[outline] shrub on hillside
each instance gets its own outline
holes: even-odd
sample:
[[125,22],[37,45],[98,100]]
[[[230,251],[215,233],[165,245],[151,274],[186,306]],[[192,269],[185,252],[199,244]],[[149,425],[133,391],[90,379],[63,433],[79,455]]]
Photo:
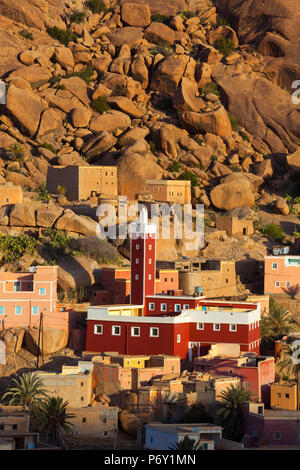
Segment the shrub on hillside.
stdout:
[[283,238],[284,234],[282,228],[281,229],[280,225],[274,224],[269,224],[267,225],[266,225],[261,228],[261,232],[265,235],[276,241],[281,241]]
[[67,46],[69,42],[71,42],[74,38],[74,34],[73,32],[69,30],[65,30],[61,29],[56,26],[53,27],[48,29],[47,31],[48,33],[52,38],[57,40],[66,46]]

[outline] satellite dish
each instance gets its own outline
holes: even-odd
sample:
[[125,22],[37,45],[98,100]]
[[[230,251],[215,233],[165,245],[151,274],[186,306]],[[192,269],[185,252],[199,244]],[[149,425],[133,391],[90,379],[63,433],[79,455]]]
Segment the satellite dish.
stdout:
[[35,266],[31,266],[29,269],[30,272],[32,273],[36,272],[36,267]]

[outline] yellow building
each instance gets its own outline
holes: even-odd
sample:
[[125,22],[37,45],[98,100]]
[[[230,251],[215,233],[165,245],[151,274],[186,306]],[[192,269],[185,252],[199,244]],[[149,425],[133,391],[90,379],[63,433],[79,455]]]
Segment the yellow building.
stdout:
[[23,201],[23,192],[21,187],[20,186],[16,186],[9,182],[8,183],[1,185],[0,186],[0,206],[10,204],[22,203]]
[[47,188],[49,192],[54,194],[58,193],[59,187],[60,186],[64,188],[66,197],[70,200],[85,200],[91,197],[116,197],[118,193],[117,186],[117,166],[102,166],[88,165],[86,166],[49,166],[47,174]]
[[281,382],[279,383],[275,383],[271,384],[271,408],[277,408],[287,410],[297,410],[297,386],[296,382]]

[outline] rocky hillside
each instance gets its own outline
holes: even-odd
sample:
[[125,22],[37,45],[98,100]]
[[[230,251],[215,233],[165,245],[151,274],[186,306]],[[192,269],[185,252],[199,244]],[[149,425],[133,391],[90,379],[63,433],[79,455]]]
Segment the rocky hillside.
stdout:
[[[232,241],[219,237],[217,243],[208,240],[203,254],[208,255],[220,248],[222,253],[234,258],[254,255],[261,259],[271,238],[262,238],[262,227],[266,222],[280,224],[287,237],[299,232],[297,198],[300,194],[300,106],[292,103],[292,82],[300,78],[300,44],[297,29],[299,18],[295,0],[214,0],[174,0],[170,3],[159,0],[72,0],[65,2],[61,0],[0,0],[0,74],[7,87],[6,104],[0,105],[0,183],[11,182],[22,186],[29,201],[39,195],[41,201],[48,167],[54,164],[69,165],[118,164],[120,186],[125,181],[143,182],[145,178],[191,179],[193,203],[204,203],[207,209],[206,225],[213,227],[216,212],[227,211],[257,220],[257,246],[233,248]],[[43,208],[27,207],[25,219],[33,221],[16,226],[70,230],[80,236],[90,236],[94,226],[92,221],[75,214],[57,199],[51,197],[51,222],[40,224],[43,217]],[[12,214],[6,208],[0,219],[8,234],[14,228],[13,219],[22,219],[22,209],[14,208]]]

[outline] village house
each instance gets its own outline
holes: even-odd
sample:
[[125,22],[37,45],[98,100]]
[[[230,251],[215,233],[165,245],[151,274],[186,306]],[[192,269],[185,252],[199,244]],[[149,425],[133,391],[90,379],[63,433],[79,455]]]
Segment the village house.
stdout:
[[22,203],[23,201],[23,190],[21,186],[16,186],[12,183],[8,182],[5,184],[1,184],[0,187],[0,206],[11,204]]
[[241,382],[240,378],[218,375],[198,373],[191,373],[182,375],[177,377],[165,375],[160,378],[153,377],[147,385],[142,385],[136,390],[123,390],[121,393],[121,408],[128,410],[138,415],[141,420],[146,421],[158,419],[178,421],[183,419],[193,405],[201,405],[211,417],[215,415],[217,401],[220,397],[222,392],[227,390],[231,386],[237,386]]
[[29,272],[20,272],[0,271],[0,323],[3,329],[19,327],[25,327],[38,326],[41,313],[43,313],[44,321],[44,325],[48,327],[62,328],[65,323],[65,315],[55,315],[57,303],[57,266],[38,266],[31,267]]
[[252,220],[241,219],[237,217],[228,216],[224,215],[224,216],[219,215],[216,220],[216,228],[221,230],[225,230],[228,236],[232,236],[239,235],[249,236],[253,235],[254,231],[253,222]]
[[30,431],[30,414],[28,409],[26,409],[22,406],[10,406],[0,405],[0,451],[5,450],[22,450],[39,449],[56,450],[55,446],[40,442],[39,433]]
[[179,282],[179,289],[183,290],[184,294],[188,295],[192,295],[195,293],[201,294],[208,298],[225,297],[235,296],[237,294],[235,262],[230,260],[208,260],[197,258],[187,258],[189,259],[178,260],[171,262],[158,262],[159,266],[166,268],[178,270]]
[[116,197],[118,193],[117,182],[117,166],[88,166],[49,166],[47,174],[47,190],[52,194],[57,194],[61,191],[59,187],[63,188],[64,194],[70,201],[86,200],[92,197]]
[[111,397],[119,398],[118,395],[122,390],[135,390],[146,383],[154,377],[161,377],[166,374],[172,374],[172,376],[180,375],[180,358],[172,356],[164,356],[160,355],[156,356],[139,356],[119,355],[115,353],[106,353],[101,357],[97,356],[92,359],[93,365],[93,392],[96,396],[103,393]]
[[253,393],[253,397],[260,401],[263,401],[268,408],[270,405],[270,389],[271,385],[275,380],[275,364],[274,357],[259,356],[256,354],[244,352],[243,353],[241,348],[241,353],[237,356],[230,357],[229,355],[209,355],[196,358],[194,362],[194,367],[195,371],[200,371],[209,373],[220,374],[228,376],[235,376],[239,377],[244,385]]
[[271,384],[271,391],[270,406],[273,410],[273,408],[288,410],[297,410],[298,405],[297,394],[297,384],[294,380],[290,382],[280,382]]
[[186,437],[192,439],[201,446],[202,446],[203,450],[214,450],[216,442],[222,438],[222,428],[219,426],[206,423],[184,424],[174,424],[152,423],[146,425],[145,430],[146,435],[144,448],[147,450],[169,450],[171,445],[172,446],[176,445]]
[[74,436],[88,436],[97,437],[100,441],[111,441],[115,436],[118,431],[118,418],[119,408],[116,406],[110,406],[99,403],[95,403],[93,406],[81,407],[76,408],[72,407],[68,408],[68,413],[75,415],[69,420],[73,425],[73,432]]
[[85,407],[91,403],[92,397],[92,371],[85,367],[84,370],[80,366],[63,366],[61,372],[50,372],[38,371],[37,373],[47,391],[50,396],[60,396],[65,401],[69,401],[68,406],[76,408]]
[[153,180],[148,179],[141,181],[123,179],[118,181],[118,191],[120,195],[125,196],[130,200],[140,200],[152,202],[171,204],[191,204],[191,182],[188,180]]
[[175,204],[191,204],[191,182],[188,180],[145,180],[143,191],[142,190],[140,194],[149,196],[153,201],[157,202]]
[[206,300],[202,295],[188,296],[183,296],[181,290],[168,290],[166,294],[156,293],[156,225],[148,222],[146,210],[142,209],[139,221],[131,225],[131,263],[130,304],[106,306],[92,306],[88,309],[87,324],[86,351],[99,352],[111,350],[124,354],[162,354],[180,356],[181,359],[187,358],[191,361],[195,356],[205,354],[211,345],[217,343],[233,343],[240,344],[241,350],[259,353],[260,331],[260,304],[243,302],[231,302]]
[[300,416],[300,411],[285,410],[277,409],[265,409],[264,403],[254,403],[251,402],[244,404],[244,431],[245,435],[242,442],[244,443],[245,447],[250,448],[257,446],[262,448],[271,449],[276,446],[278,448],[285,446],[286,447],[297,446],[299,449],[300,437],[299,430]]
[[289,255],[285,256],[268,256],[264,258],[264,294],[282,294],[289,291],[293,292],[293,288],[296,288],[295,294],[299,293],[298,292],[297,286],[300,287],[300,256]]

